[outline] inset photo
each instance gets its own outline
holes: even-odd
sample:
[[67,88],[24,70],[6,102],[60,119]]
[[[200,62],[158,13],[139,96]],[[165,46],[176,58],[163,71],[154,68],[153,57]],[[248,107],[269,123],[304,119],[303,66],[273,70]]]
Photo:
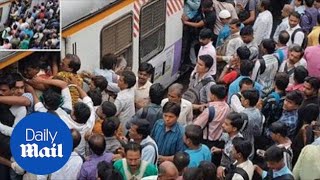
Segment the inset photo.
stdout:
[[0,51],[19,51],[30,50],[35,51],[43,49],[46,50],[60,50],[60,4],[59,0],[0,0]]

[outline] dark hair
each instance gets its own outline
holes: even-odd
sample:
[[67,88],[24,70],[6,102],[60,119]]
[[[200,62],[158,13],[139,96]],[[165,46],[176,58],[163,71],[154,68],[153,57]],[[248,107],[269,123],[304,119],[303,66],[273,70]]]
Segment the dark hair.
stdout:
[[285,91],[285,90],[287,87],[289,83],[289,75],[287,73],[283,72],[278,72],[275,76],[275,86],[280,90]]
[[94,134],[89,137],[88,142],[89,146],[93,153],[94,153],[99,156],[103,154],[105,150],[106,144],[105,137],[100,134]]
[[249,155],[250,155],[252,150],[252,146],[250,142],[251,141],[246,140],[242,137],[235,137],[232,141],[233,146],[238,153],[242,153],[240,154],[242,155],[244,159],[248,159]]
[[202,8],[212,8],[213,6],[213,1],[211,0],[202,0],[201,5]]
[[295,91],[292,91],[286,94],[286,99],[287,99],[294,102],[295,104],[300,106],[304,98],[303,94],[301,94],[303,93],[297,90],[293,90]]
[[100,178],[102,180],[110,180],[108,179],[115,180],[123,180],[122,176],[121,175],[118,171],[114,170],[114,168],[111,163],[109,163],[105,161],[100,161],[97,166],[97,170],[98,178]]
[[73,141],[73,149],[74,149],[80,144],[81,138],[81,134],[75,129],[70,129]]
[[211,163],[213,162],[207,161],[201,161],[198,167],[202,170],[203,176],[203,180],[216,180],[217,176],[216,178],[216,173],[217,169],[215,165],[215,164]]
[[227,95],[227,89],[224,85],[220,85],[214,84],[216,85],[212,85],[210,88],[210,90],[211,94],[215,95],[219,100],[223,100]]
[[251,71],[252,72],[254,65],[252,61],[247,60],[244,60],[240,61],[240,74],[243,76],[250,76]]
[[114,116],[117,112],[117,111],[116,107],[114,103],[108,101],[104,101],[101,106],[102,112],[107,118],[110,117]]
[[174,165],[176,166],[180,174],[181,171],[182,172],[183,169],[188,166],[190,161],[190,157],[188,153],[181,151],[179,152],[178,152],[174,155],[173,160]]
[[135,74],[131,71],[123,71],[121,74],[121,76],[123,76],[124,83],[127,84],[128,87],[127,88],[129,89],[134,86],[136,82],[136,78]]
[[87,104],[86,104],[82,102],[77,102],[74,106],[74,115],[76,119],[76,123],[77,122],[81,124],[85,124],[88,120],[91,115],[91,111]]
[[20,75],[22,74],[16,73],[12,73],[10,74],[12,78],[15,83],[18,81],[24,81],[24,78]]
[[144,139],[148,137],[150,135],[151,131],[150,125],[149,121],[148,121],[145,119],[139,119],[135,121],[132,121],[132,125],[136,125],[137,126],[137,130],[136,130],[138,134],[142,135],[142,139]]
[[206,68],[207,67],[209,69],[212,67],[213,63],[213,58],[209,55],[202,55],[198,57],[200,58],[199,59],[204,62]]
[[101,60],[100,62],[101,66],[102,69],[106,69],[110,70],[114,68],[116,66],[117,62],[117,56],[114,54],[109,53],[109,54],[104,55]]
[[53,90],[54,89],[49,88],[48,90],[44,91],[44,93],[42,95],[45,107],[50,111],[50,110],[53,111],[59,108],[61,101],[61,95]]
[[172,113],[177,117],[179,117],[181,109],[180,105],[176,103],[168,101],[163,107],[163,113]]
[[244,99],[249,100],[249,106],[252,107],[256,106],[257,103],[259,99],[259,94],[258,90],[254,89],[248,89],[250,90],[245,90],[241,92],[241,93],[244,98]]
[[165,94],[165,88],[159,83],[154,83],[156,84],[152,84],[149,91],[149,95],[151,103],[153,103],[159,105],[160,105],[163,98]]
[[308,71],[305,67],[300,65],[301,66],[296,67],[294,70],[294,80],[299,84],[303,83],[305,79],[308,75]]
[[280,31],[278,39],[279,43],[283,44],[287,44],[288,40],[289,42],[290,37],[289,33],[285,30],[281,31]]
[[197,167],[193,167],[191,168],[187,168],[185,172],[183,174],[183,179],[186,180],[201,180],[203,179],[203,175],[201,169]]
[[5,85],[8,85],[9,89],[10,89],[14,88],[16,84],[16,80],[14,79],[16,79],[15,75],[7,73],[8,74],[4,74],[3,77],[3,81],[1,83]]
[[281,122],[277,121],[275,122],[274,122],[271,124],[269,129],[270,131],[271,132],[275,134],[279,134],[283,137],[287,137],[288,135],[288,130],[289,130],[287,126],[285,126],[287,125]]
[[199,39],[211,39],[213,37],[213,33],[211,29],[205,28],[204,28],[200,31],[199,35]]
[[300,129],[303,123],[303,122],[307,124],[311,124],[311,122],[317,119],[319,115],[319,106],[317,104],[311,103],[312,104],[308,104],[304,107],[299,109],[298,112],[298,122],[302,122],[299,124],[301,124],[300,126],[298,125],[299,128],[297,129]]
[[282,148],[276,146],[276,145],[272,145],[274,146],[269,147],[266,151],[264,155],[264,157],[265,161],[270,162],[280,162],[282,161],[284,157],[283,150]]
[[66,54],[65,58],[69,59],[70,61],[69,66],[68,64],[69,68],[73,69],[72,70],[72,73],[78,73],[76,72],[80,69],[81,65],[81,62],[78,56],[74,54]]
[[251,53],[249,48],[245,46],[241,46],[236,50],[238,57],[239,55],[240,60],[248,60],[250,57]]
[[198,125],[196,125],[190,124],[185,127],[185,134],[186,138],[190,139],[190,141],[191,141],[193,145],[197,146],[201,143],[203,136],[203,132],[202,128]]
[[241,21],[238,19],[232,19],[229,24],[232,25],[234,25],[235,24],[239,29],[241,25]]
[[104,76],[95,76],[93,77],[92,78],[93,84],[102,91],[103,91],[107,88],[108,84],[108,82]]
[[314,0],[303,0],[305,1],[305,5],[308,7],[312,7],[314,3]]
[[318,78],[314,77],[306,77],[304,81],[311,85],[311,87],[315,90],[313,91],[318,92],[320,87],[320,80]]
[[254,82],[249,78],[245,78],[241,79],[241,81],[239,83],[239,84],[240,90],[244,84],[248,85],[252,85],[252,87]]
[[129,150],[132,151],[136,152],[139,151],[141,155],[142,147],[140,146],[141,145],[135,142],[129,142],[124,146],[125,152],[126,154]]
[[115,133],[118,128],[118,127],[120,123],[119,119],[117,118],[119,117],[111,117],[103,121],[102,125],[101,126],[102,131],[105,137],[110,137],[114,136]]
[[264,49],[266,49],[267,53],[270,54],[274,53],[276,46],[276,45],[273,39],[263,39],[261,43]]
[[87,94],[92,100],[94,106],[96,106],[101,105],[102,101],[102,97],[101,92],[99,89],[95,89],[93,90],[89,90],[87,93]]
[[270,0],[262,0],[261,2],[261,6],[263,6],[265,10],[268,10],[270,5]]
[[246,25],[248,26],[244,26],[240,31],[240,36],[244,36],[253,35],[254,34],[253,27],[250,25]]
[[231,124],[232,126],[237,128],[237,131],[240,131],[242,128],[244,124],[244,120],[241,115],[241,114],[236,112],[232,112],[228,114],[226,118],[230,120],[231,122]]
[[145,71],[147,74],[152,75],[154,73],[154,69],[152,65],[150,63],[144,62],[140,64],[139,67],[138,71],[142,71],[140,72]]
[[[300,22],[301,17],[300,13],[299,13],[295,11],[294,11],[290,13],[289,17],[290,19],[290,16],[293,16],[297,18],[297,20],[298,18]],[[302,1],[303,1],[304,0],[302,0]]]

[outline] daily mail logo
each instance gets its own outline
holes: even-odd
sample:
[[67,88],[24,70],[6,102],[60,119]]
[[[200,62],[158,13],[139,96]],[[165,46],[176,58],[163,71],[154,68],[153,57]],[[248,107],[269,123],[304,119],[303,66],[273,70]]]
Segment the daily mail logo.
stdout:
[[28,172],[41,175],[48,174],[52,173],[63,167],[68,160],[71,154],[72,150],[72,140],[71,133],[66,124],[57,116],[47,113],[35,113],[26,117],[19,122],[14,129],[11,137],[10,144],[12,154],[16,162],[24,169]]
[[26,144],[22,144],[20,145],[21,149],[21,157],[31,157],[29,158],[36,157],[42,157],[40,158],[47,157],[58,157],[62,158],[63,156],[62,149],[63,145],[54,143],[55,137],[56,139],[58,132],[56,131],[53,136],[52,133],[48,130],[50,129],[44,129],[42,133],[42,131],[34,131],[33,129],[27,128],[26,131],[26,140],[27,142],[38,141],[36,142],[46,141],[50,142],[51,140],[52,148],[46,147],[39,149],[39,147],[36,143],[30,144],[31,143]]

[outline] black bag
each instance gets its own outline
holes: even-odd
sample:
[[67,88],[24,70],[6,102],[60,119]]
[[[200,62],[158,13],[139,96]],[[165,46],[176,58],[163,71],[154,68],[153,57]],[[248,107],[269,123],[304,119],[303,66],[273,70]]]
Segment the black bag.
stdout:
[[231,164],[230,167],[229,167],[225,170],[227,171],[225,179],[228,180],[232,180],[233,177],[235,173],[240,175],[244,180],[249,180],[249,177],[247,173],[244,169],[237,167],[236,166],[236,165]]

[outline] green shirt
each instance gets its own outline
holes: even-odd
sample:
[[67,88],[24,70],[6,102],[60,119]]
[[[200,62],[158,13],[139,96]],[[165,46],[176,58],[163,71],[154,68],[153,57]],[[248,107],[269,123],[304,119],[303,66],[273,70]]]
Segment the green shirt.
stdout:
[[[147,163],[145,171],[143,175],[143,177],[152,176],[152,175],[156,175],[158,174],[158,170],[157,170],[156,166],[152,165],[154,164]],[[128,180],[125,174],[124,166],[123,161],[122,159],[118,160],[113,164],[115,165],[113,165],[116,170],[121,174],[124,180]],[[139,170],[133,175],[138,175],[140,172],[140,167]],[[130,172],[130,168],[129,166],[127,167],[129,170]]]

